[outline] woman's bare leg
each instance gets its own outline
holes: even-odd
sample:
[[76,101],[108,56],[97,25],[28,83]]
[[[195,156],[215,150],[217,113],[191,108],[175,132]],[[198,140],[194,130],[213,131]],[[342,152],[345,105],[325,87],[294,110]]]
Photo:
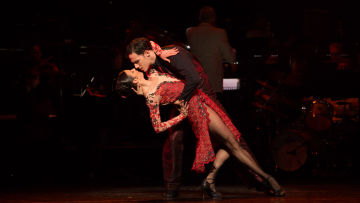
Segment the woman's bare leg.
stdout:
[[217,153],[216,152],[216,157],[210,170],[206,178],[207,182],[210,183],[210,186],[213,191],[216,191],[215,186],[215,179],[218,171],[223,164],[230,156],[230,155],[227,151],[223,149],[219,149]]
[[[209,114],[210,123],[209,124],[209,130],[217,134],[224,140],[224,144],[228,147],[230,151],[237,159],[248,167],[256,173],[265,179],[269,179],[271,176],[263,171],[259,165],[257,163],[247,151],[241,148],[235,137],[230,130],[224,123],[221,119],[216,112],[207,106],[207,111]],[[279,184],[272,178],[271,182],[273,182],[271,184],[275,190],[280,190],[281,188]],[[224,161],[220,160],[216,160],[219,156],[216,156],[214,163],[218,161],[218,164],[222,165]],[[220,154],[220,155],[225,157],[224,154]]]

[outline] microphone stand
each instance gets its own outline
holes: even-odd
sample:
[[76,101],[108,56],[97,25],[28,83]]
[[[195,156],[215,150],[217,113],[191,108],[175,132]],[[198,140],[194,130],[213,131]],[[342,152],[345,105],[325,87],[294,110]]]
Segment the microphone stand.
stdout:
[[92,84],[95,78],[95,73],[94,76],[93,75],[90,79],[86,84],[84,89],[82,88],[81,87],[80,95],[81,99],[85,94],[86,92],[88,87]]

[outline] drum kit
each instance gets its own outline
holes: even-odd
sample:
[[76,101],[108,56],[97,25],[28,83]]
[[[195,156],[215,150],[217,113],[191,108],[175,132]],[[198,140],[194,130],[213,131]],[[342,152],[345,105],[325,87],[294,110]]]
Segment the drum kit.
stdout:
[[[345,139],[350,139],[349,135],[344,135],[345,130],[341,130],[350,123],[355,124],[352,126],[358,126],[359,123],[359,98],[342,98],[318,97],[312,96],[302,99],[299,109],[293,110],[300,112],[297,118],[290,121],[287,125],[280,127],[275,126],[276,131],[269,141],[270,149],[275,168],[287,172],[293,172],[298,170],[307,165],[314,169],[315,168],[327,167],[328,163],[320,160],[331,160],[335,150],[341,150]],[[276,105],[272,105],[271,98],[275,98],[276,90],[274,90],[270,93],[265,93],[264,89],[270,89],[268,83],[261,81],[257,81],[263,88],[259,91],[255,93],[255,101],[253,104],[257,110],[268,112],[282,119],[289,119],[286,112],[281,112]],[[356,127],[356,131],[349,134],[358,132],[358,127]]]

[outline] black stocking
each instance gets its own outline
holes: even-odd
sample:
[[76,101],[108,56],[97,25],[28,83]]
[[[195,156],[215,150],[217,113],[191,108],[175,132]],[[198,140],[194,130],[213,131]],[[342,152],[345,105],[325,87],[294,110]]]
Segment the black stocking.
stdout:
[[[223,140],[224,144],[228,147],[230,151],[240,162],[244,164],[256,173],[265,179],[267,179],[271,176],[264,172],[261,168],[248,152],[241,147],[235,137],[230,130],[224,123],[215,111],[210,108],[206,105],[209,116],[210,121],[209,126],[209,130],[215,133],[220,136]],[[215,167],[218,169],[224,162],[228,158],[225,153],[221,151],[221,153],[216,155],[216,158],[214,162]],[[281,189],[280,185],[274,180],[272,184],[275,189]],[[224,149],[223,151],[227,153]],[[216,169],[215,176],[217,171]]]

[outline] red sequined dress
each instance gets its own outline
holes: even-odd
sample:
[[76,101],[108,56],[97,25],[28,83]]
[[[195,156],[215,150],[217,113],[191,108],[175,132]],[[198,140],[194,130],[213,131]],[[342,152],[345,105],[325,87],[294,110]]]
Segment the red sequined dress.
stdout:
[[[241,134],[233,124],[229,117],[204,93],[197,88],[189,102],[188,113],[188,118],[192,126],[193,131],[197,139],[195,160],[191,169],[197,172],[205,172],[205,165],[215,160],[215,155],[210,138],[209,133],[208,125],[210,121],[209,118],[209,114],[205,106],[206,105],[215,111],[237,139],[238,141]],[[159,84],[156,90],[151,96],[159,97],[160,101],[156,100],[157,99],[151,100],[147,99],[147,105],[150,110],[150,115],[153,127],[157,133],[164,131],[177,124],[183,120],[186,117],[182,114],[162,123],[161,121],[159,109],[159,105],[163,105],[175,102],[181,93],[184,87],[184,83],[181,81],[164,81]],[[159,76],[173,77],[168,74],[156,72],[158,77]],[[148,75],[150,79],[153,72]]]

